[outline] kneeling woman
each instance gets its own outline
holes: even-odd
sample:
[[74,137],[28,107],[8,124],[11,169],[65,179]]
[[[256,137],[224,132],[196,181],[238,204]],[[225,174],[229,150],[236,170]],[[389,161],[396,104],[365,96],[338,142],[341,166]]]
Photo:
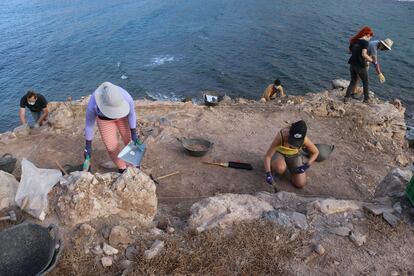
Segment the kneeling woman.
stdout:
[[123,89],[109,82],[104,82],[99,86],[91,96],[86,111],[85,134],[86,145],[85,148],[85,158],[91,157],[92,151],[92,142],[94,131],[93,131],[96,120],[102,140],[105,145],[110,157],[117,167],[120,174],[126,169],[127,165],[125,162],[117,157],[120,151],[117,134],[118,131],[125,145],[126,145],[132,140],[137,144],[141,144],[136,131],[136,115],[134,107],[134,102],[130,94]]
[[[292,124],[289,128],[281,129],[275,138],[268,150],[265,157],[264,163],[266,174],[266,182],[271,185],[273,184],[273,179],[272,172],[282,176],[288,168],[291,175],[291,182],[298,188],[303,188],[306,184],[306,171],[315,161],[318,156],[319,152],[317,148],[306,135],[307,131],[307,126],[305,122],[301,120]],[[306,147],[310,155],[308,162],[303,163],[300,151],[302,147]]]

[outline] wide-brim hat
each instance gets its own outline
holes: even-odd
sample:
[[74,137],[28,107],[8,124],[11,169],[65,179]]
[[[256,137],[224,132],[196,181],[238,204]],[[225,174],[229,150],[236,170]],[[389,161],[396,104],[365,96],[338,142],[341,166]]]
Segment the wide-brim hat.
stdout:
[[107,117],[111,119],[117,119],[122,118],[128,115],[130,111],[130,107],[127,101],[123,97],[121,92],[121,88],[109,82],[104,82],[97,88],[94,94],[96,103],[100,111]]
[[295,147],[300,148],[303,144],[306,136],[307,130],[307,126],[303,119],[292,124],[289,131],[289,135],[288,140],[289,144]]
[[382,44],[383,45],[389,50],[391,50],[393,44],[394,42],[390,39],[388,38],[384,40],[380,40],[380,41]]

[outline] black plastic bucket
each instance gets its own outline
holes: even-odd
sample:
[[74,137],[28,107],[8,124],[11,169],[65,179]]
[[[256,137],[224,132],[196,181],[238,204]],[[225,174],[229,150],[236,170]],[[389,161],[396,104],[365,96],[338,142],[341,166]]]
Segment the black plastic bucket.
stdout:
[[53,269],[59,257],[63,247],[63,243],[58,236],[57,226],[51,225],[47,228],[36,224],[21,224],[0,232],[0,275],[14,276],[43,275]]

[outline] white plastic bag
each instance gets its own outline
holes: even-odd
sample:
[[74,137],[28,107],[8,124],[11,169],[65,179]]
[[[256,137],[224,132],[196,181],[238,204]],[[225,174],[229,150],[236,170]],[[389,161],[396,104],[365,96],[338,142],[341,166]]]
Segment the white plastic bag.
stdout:
[[[15,200],[17,205],[33,216],[43,221],[46,215],[46,211],[48,204],[48,200],[47,195],[54,185],[57,184],[62,175],[59,170],[51,169],[40,169],[24,158],[21,163],[22,165],[22,174],[20,183],[16,195]],[[26,206],[22,206],[24,202]]]

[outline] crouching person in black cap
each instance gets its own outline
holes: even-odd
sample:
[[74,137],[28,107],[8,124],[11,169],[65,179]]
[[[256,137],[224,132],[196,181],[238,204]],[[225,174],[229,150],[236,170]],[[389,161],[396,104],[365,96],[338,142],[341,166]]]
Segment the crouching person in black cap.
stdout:
[[[292,124],[289,128],[281,129],[274,139],[265,156],[264,162],[266,182],[271,185],[274,183],[272,172],[282,176],[288,168],[291,175],[291,182],[298,188],[303,188],[306,184],[306,170],[314,163],[318,156],[319,152],[317,148],[306,135],[307,131],[307,124],[302,120]],[[310,154],[309,160],[305,164],[302,160],[302,156],[300,151],[302,147],[306,147]]]

